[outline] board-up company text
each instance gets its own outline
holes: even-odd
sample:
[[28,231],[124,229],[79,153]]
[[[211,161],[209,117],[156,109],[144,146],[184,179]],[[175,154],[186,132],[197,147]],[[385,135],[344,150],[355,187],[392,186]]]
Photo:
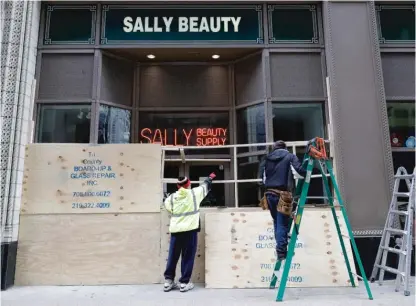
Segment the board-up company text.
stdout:
[[110,208],[111,204],[109,200],[106,201],[98,200],[100,198],[108,199],[111,195],[111,191],[109,190],[100,188],[100,180],[112,180],[116,179],[116,174],[113,170],[111,165],[106,164],[102,159],[93,152],[86,152],[86,156],[81,161],[81,163],[73,166],[73,170],[70,174],[70,179],[83,181],[82,186],[85,186],[85,190],[77,190],[71,191],[72,199],[72,209],[97,208]]

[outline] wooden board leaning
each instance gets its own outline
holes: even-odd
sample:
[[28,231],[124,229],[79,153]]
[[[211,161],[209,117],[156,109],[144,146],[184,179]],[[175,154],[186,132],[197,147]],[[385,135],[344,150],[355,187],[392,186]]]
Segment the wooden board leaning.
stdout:
[[[205,218],[205,233],[206,271],[205,280],[207,288],[268,288],[276,259],[274,234],[271,216],[268,212],[254,212],[206,213]],[[303,217],[298,240],[288,280],[288,287],[331,287],[350,286],[348,274],[330,210],[325,208],[306,208]],[[354,263],[349,240],[344,238],[350,262]],[[339,218],[342,230],[345,226],[343,219]],[[354,265],[351,270],[355,273]]]

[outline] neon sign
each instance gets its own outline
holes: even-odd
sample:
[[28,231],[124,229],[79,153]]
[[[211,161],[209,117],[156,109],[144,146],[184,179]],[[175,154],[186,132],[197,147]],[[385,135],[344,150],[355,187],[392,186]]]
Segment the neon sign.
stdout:
[[227,140],[227,128],[208,128],[172,129],[159,129],[143,128],[140,132],[140,143],[159,143],[166,146],[166,145],[179,146],[177,145],[188,146],[192,145],[199,146],[221,146],[226,144]]

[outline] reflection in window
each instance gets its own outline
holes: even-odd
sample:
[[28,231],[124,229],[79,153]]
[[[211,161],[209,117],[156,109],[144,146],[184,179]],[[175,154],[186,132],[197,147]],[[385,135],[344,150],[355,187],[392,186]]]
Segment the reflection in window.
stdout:
[[390,41],[415,41],[415,13],[414,6],[410,5],[400,6],[393,6],[383,5],[378,7],[379,15],[380,28],[381,32],[380,34],[381,42]]
[[[229,118],[228,113],[147,113],[141,112],[139,115],[139,143],[162,143],[163,145],[184,146],[219,146],[229,144]],[[186,154],[228,154],[229,150],[223,150],[212,149],[208,150],[190,150]]]
[[391,147],[400,147],[415,148],[415,103],[387,103],[387,108],[389,124],[390,131]]
[[309,140],[315,137],[320,137],[325,138],[324,133],[324,129],[322,104],[303,104],[281,103],[273,103],[272,108],[272,116],[274,140],[295,141],[302,141]]
[[90,129],[91,107],[88,105],[41,105],[40,110],[38,124],[38,142],[45,143],[88,143],[90,138]]
[[[239,144],[264,143],[266,142],[265,119],[264,103],[257,105],[253,106],[237,111],[237,140]],[[239,148],[238,153],[256,150],[264,150],[264,147],[252,147],[248,148]]]
[[99,118],[98,138],[98,142],[103,144],[108,143],[130,143],[131,110],[129,110],[113,107],[105,105],[100,105]]

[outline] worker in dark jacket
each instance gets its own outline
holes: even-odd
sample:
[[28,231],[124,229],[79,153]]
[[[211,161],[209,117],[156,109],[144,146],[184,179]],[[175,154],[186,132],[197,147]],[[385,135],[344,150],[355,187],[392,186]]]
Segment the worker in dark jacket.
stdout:
[[266,190],[265,197],[269,210],[274,222],[274,227],[276,243],[276,249],[278,260],[284,260],[287,254],[287,250],[289,226],[289,222],[292,211],[292,200],[293,178],[291,166],[300,175],[306,175],[306,170],[302,168],[302,165],[297,156],[288,151],[285,142],[279,140],[274,145],[270,153],[267,154],[260,163],[259,171],[259,175],[262,180]]

